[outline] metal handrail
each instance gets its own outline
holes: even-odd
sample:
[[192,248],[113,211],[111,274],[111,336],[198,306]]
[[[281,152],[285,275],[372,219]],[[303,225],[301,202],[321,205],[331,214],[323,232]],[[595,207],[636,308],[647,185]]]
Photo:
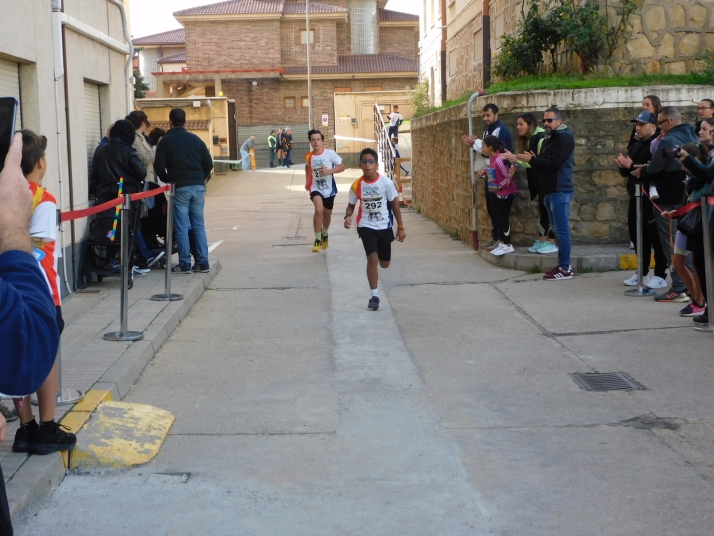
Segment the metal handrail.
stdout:
[[389,138],[388,130],[384,122],[381,112],[379,104],[375,102],[374,115],[374,124],[375,138],[377,141],[377,151],[379,156],[380,166],[380,173],[387,176],[394,181],[394,172],[396,155],[396,151]]

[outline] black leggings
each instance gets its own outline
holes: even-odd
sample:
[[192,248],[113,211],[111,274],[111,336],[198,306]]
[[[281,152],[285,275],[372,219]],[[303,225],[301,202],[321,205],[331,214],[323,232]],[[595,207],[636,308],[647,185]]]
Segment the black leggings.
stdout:
[[509,216],[515,197],[515,193],[504,197],[492,196],[492,204],[494,215],[494,221],[496,228],[496,238],[506,244],[511,244],[510,227]]
[[539,194],[538,197],[539,221],[539,236],[543,237],[546,236],[550,239],[555,239],[555,235],[552,228],[547,210],[542,200],[542,195]]

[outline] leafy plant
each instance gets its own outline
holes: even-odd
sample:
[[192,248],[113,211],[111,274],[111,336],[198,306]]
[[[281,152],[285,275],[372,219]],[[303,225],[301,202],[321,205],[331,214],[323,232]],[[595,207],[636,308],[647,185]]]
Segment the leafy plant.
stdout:
[[146,97],[146,93],[149,89],[149,86],[144,82],[144,78],[139,70],[135,70],[133,74],[135,79],[134,90],[134,98],[138,99]]
[[568,0],[561,5],[563,17],[561,21],[566,49],[577,54],[581,61],[582,74],[588,74],[595,69],[603,53],[605,30],[607,26],[607,20],[599,11],[600,6],[593,0],[587,0],[582,3],[578,0]]
[[[604,73],[607,74],[610,61],[614,55],[616,49],[629,39],[633,32],[634,26],[631,20],[631,15],[638,9],[637,0],[620,0],[620,6],[614,8],[615,14],[615,18],[614,25],[605,24],[605,36]],[[609,1],[605,0],[606,17],[609,15]]]
[[408,88],[408,101],[412,108],[413,114],[418,117],[430,109],[432,106],[429,95],[429,86],[428,81],[424,80],[415,85],[413,89]]

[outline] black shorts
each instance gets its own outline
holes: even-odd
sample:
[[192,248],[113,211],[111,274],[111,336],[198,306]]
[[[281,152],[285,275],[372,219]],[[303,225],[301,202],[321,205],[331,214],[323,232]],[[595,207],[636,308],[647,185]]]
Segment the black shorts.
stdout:
[[312,200],[314,197],[319,196],[323,199],[323,207],[328,210],[333,210],[334,204],[335,196],[330,197],[326,198],[320,193],[316,191],[310,192],[310,199]]
[[383,261],[391,261],[391,244],[394,239],[393,229],[376,230],[365,227],[358,227],[358,234],[362,241],[367,257],[372,253],[377,253],[379,259]]

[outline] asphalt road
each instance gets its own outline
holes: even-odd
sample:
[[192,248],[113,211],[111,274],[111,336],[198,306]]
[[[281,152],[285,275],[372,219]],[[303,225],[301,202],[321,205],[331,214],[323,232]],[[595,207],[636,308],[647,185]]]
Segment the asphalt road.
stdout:
[[[691,321],[677,316],[679,305],[623,297],[625,273],[585,274],[564,282],[543,282],[539,276],[496,269],[413,210],[406,213],[407,241],[394,245],[392,267],[380,273],[382,303],[378,312],[369,312],[364,253],[355,232],[341,228],[349,176],[341,177],[329,250],[312,254],[311,204],[304,190],[302,170],[240,172],[214,178],[209,184],[206,225],[223,269],[143,374],[126,400],[154,405],[172,412],[177,419],[159,455],[149,464],[118,474],[69,475],[35,517],[17,531],[25,535],[342,535],[705,535],[714,533],[714,360],[711,335],[694,334]],[[572,372],[626,372],[646,387],[644,391],[597,393],[583,391],[569,376]]]

